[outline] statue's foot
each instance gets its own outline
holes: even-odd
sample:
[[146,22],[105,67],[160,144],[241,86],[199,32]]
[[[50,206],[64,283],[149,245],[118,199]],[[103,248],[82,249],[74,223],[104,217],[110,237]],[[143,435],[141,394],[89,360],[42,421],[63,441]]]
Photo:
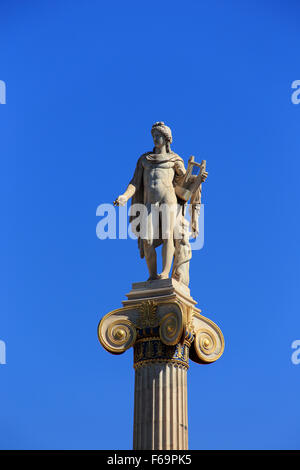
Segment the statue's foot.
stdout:
[[148,281],[155,280],[159,279],[159,275],[156,274],[151,276],[148,278]]
[[157,278],[162,279],[168,279],[169,277],[168,273],[165,273],[163,272],[157,276],[159,277]]

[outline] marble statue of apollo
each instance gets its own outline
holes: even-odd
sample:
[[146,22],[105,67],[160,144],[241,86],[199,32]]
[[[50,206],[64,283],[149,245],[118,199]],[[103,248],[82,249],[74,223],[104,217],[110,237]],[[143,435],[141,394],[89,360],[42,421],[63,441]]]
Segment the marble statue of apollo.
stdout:
[[[172,136],[171,129],[162,122],[156,122],[152,127],[151,132],[154,143],[154,149],[141,155],[137,163],[133,177],[124,193],[114,201],[114,205],[124,205],[132,197],[132,207],[144,207],[146,231],[141,231],[141,224],[133,225],[136,215],[135,210],[131,212],[130,222],[132,223],[133,231],[137,236],[141,257],[145,257],[149,273],[149,280],[168,278],[173,264],[171,277],[188,286],[189,280],[189,263],[191,256],[188,225],[185,215],[186,201],[182,200],[176,193],[176,189],[182,181],[186,173],[183,159],[171,150]],[[198,218],[201,201],[201,186],[193,193],[190,201],[191,213],[191,233],[194,238],[198,235]],[[156,248],[162,244],[162,272],[158,275]],[[207,171],[202,172],[201,183],[207,178]],[[158,217],[154,217],[154,212],[159,213]]]

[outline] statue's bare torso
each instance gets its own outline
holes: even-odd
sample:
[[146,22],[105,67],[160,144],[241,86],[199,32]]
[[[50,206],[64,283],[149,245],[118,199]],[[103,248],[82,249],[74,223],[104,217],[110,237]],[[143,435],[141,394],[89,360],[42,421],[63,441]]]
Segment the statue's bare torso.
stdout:
[[176,204],[177,201],[173,182],[175,174],[175,161],[166,161],[166,156],[162,155],[155,161],[150,161],[144,158],[142,162],[143,170],[144,196],[145,204]]

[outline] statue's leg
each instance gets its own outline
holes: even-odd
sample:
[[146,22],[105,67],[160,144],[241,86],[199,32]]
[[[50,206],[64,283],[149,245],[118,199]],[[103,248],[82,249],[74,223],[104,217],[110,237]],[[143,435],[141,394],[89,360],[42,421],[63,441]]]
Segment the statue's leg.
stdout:
[[169,277],[169,273],[171,269],[172,262],[174,254],[174,243],[173,238],[165,240],[164,240],[162,248],[162,256],[163,270],[159,276],[161,279],[165,279]]
[[146,240],[144,240],[144,252],[146,261],[150,276],[148,280],[151,280],[158,279],[157,270],[157,258],[156,251],[152,243],[150,243]]
[[167,224],[167,230],[163,230],[163,234],[162,257],[162,265],[163,269],[159,277],[162,279],[168,278],[171,268],[175,249],[174,244],[174,237],[173,239],[176,214],[174,211],[174,207],[166,206],[167,212],[162,212],[162,217],[166,218],[165,220]]

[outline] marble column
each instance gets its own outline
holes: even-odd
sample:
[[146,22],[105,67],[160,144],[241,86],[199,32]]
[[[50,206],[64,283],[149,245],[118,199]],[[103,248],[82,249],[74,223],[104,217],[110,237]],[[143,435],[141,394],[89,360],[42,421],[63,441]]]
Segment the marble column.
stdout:
[[101,345],[108,351],[116,355],[121,354],[132,347],[134,351],[135,382],[133,450],[188,450],[187,376],[190,359],[200,364],[215,362],[222,354],[224,349],[224,339],[221,331],[215,323],[200,314],[200,310],[196,306],[196,302],[190,295],[189,289],[172,279],[135,283],[123,303],[123,307],[113,310],[104,316],[98,325],[98,335]]

